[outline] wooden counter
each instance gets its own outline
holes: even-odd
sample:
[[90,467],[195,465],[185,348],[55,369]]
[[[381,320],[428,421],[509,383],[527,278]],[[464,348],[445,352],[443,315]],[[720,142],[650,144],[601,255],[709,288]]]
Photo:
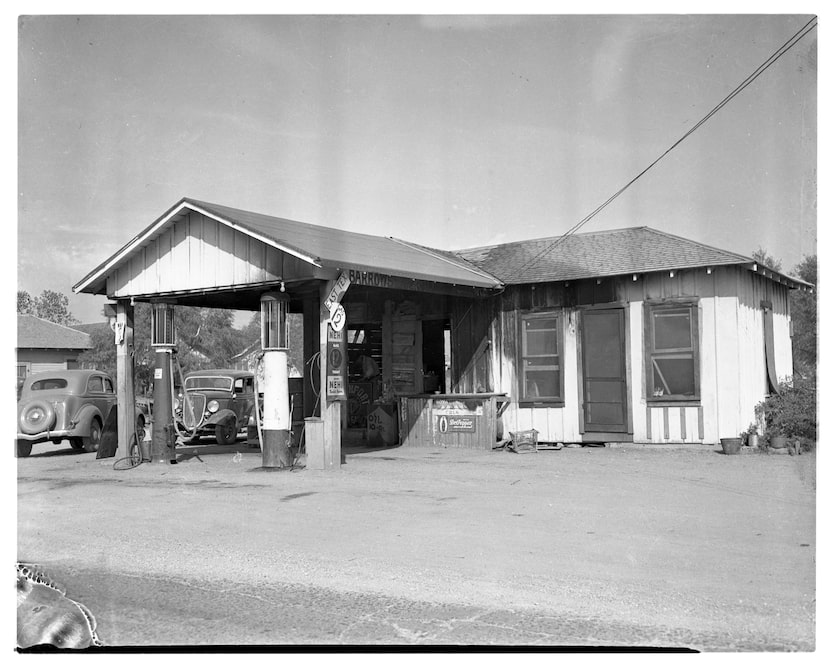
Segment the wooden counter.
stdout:
[[450,394],[412,395],[400,397],[398,407],[400,440],[402,445],[420,447],[434,446],[485,449],[491,450],[501,434],[501,414],[509,403],[508,395],[499,393],[479,393],[475,394]]

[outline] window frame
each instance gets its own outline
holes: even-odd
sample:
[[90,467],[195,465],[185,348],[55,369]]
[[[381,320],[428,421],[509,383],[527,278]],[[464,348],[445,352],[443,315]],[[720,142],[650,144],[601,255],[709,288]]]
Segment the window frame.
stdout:
[[[701,400],[700,363],[700,316],[699,301],[669,301],[657,303],[645,303],[644,308],[644,360],[646,391],[646,400],[649,405],[699,405]],[[684,356],[690,354],[693,358],[694,394],[671,394],[659,396],[654,394],[654,356]],[[690,311],[690,330],[691,348],[678,348],[658,349],[654,348],[655,338],[654,333],[655,329],[654,316],[656,312],[669,312],[673,311]]]
[[[565,405],[564,359],[563,350],[564,344],[563,321],[563,315],[561,311],[529,311],[518,314],[517,349],[518,356],[519,394],[519,407],[538,406],[561,407]],[[536,371],[558,371],[559,396],[529,396],[526,391],[526,370],[525,361],[530,358],[550,357],[552,356],[558,357],[557,368],[544,369],[532,369]],[[556,354],[549,354],[529,355],[526,351],[527,346],[525,324],[526,320],[554,320],[556,324]]]

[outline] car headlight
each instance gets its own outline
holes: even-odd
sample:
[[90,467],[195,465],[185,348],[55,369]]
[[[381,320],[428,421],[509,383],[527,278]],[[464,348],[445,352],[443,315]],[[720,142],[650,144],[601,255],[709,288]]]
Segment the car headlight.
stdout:
[[219,404],[217,400],[212,400],[208,402],[207,408],[209,412],[213,413],[217,412],[219,408]]

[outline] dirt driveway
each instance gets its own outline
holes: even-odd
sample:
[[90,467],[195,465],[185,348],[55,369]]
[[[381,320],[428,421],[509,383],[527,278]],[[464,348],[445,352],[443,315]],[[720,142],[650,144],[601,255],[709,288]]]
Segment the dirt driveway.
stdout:
[[[202,447],[183,450],[178,464],[114,471],[112,461],[63,450],[18,460],[18,557],[63,574],[90,602],[102,639],[119,644],[164,644],[162,631],[146,620],[139,631],[110,611],[107,599],[84,586],[90,575],[101,580],[167,578],[203,585],[245,585],[249,591],[286,585],[370,597],[513,613],[514,619],[569,623],[547,627],[542,637],[518,630],[462,643],[679,645],[708,650],[813,650],[815,643],[815,454],[725,456],[711,447],[663,446],[576,447],[525,454],[449,449],[396,448],[348,455],[340,471],[264,472],[259,455],[240,444],[233,448]],[[321,631],[311,642],[434,643],[461,638],[427,634],[408,638],[393,626],[358,639],[345,636],[343,630]],[[213,643],[235,643],[235,633],[215,621]],[[287,638],[262,634],[258,643],[279,643]]]

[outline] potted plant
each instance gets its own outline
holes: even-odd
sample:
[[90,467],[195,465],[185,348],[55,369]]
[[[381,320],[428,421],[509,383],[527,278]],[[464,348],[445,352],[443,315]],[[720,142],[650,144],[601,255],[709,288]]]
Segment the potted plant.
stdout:
[[744,445],[751,448],[757,448],[758,444],[758,425],[755,423],[751,423],[747,429],[740,434]]
[[764,423],[765,431],[760,443],[764,447],[782,449],[793,443],[795,439],[799,439],[799,444],[809,447],[816,438],[816,393],[815,382],[804,379],[781,381],[778,393],[771,394],[756,406],[756,416]]

